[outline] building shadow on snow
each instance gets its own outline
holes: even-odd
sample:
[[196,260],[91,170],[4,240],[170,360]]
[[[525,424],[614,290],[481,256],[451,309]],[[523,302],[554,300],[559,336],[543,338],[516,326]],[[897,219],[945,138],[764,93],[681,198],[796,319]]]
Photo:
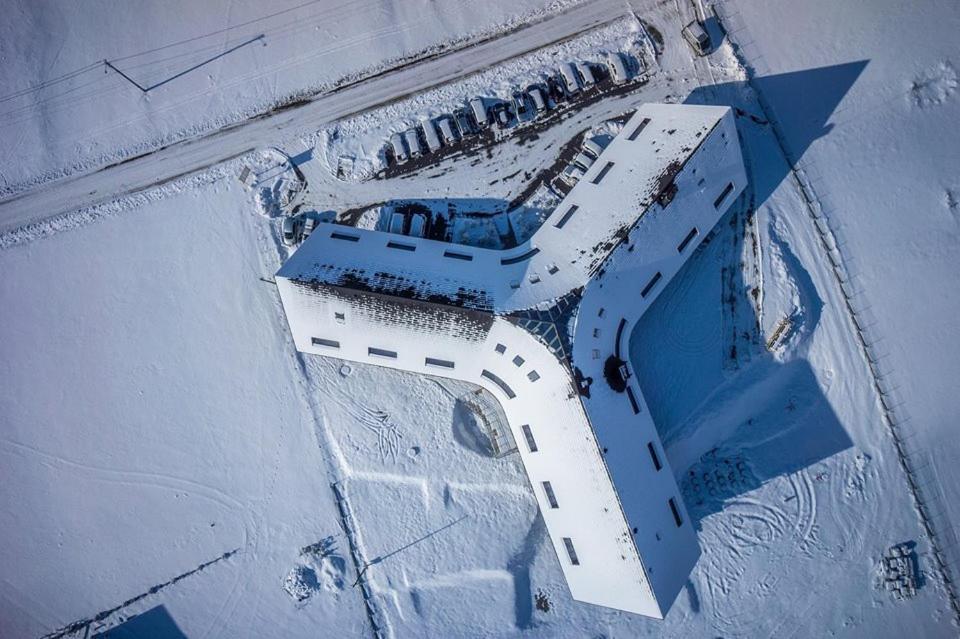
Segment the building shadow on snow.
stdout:
[[[823,302],[811,277],[786,241],[769,232],[771,247],[744,246],[762,236],[754,231],[755,212],[777,189],[812,143],[831,132],[830,116],[865,68],[867,60],[755,78],[751,86],[761,92],[765,109],[743,96],[751,93],[745,81],[695,88],[684,103],[738,105],[737,116],[750,182],[743,198],[718,224],[637,325],[630,341],[630,356],[692,517],[698,527],[701,519],[724,508],[725,503],[777,477],[793,474],[851,447],[852,442],[822,389],[822,383],[805,357],[807,341],[819,323]],[[774,358],[759,324],[754,288],[760,280],[758,255],[776,251],[785,275],[797,290],[797,307],[783,321],[787,328],[774,347],[790,350]]]
[[94,635],[98,639],[187,639],[186,635],[181,631],[163,604],[128,619],[107,631]]
[[[829,121],[844,97],[851,89],[868,64],[867,59],[836,65],[780,74],[755,77],[751,82],[741,81],[708,85],[694,89],[683,102],[687,104],[744,105],[743,95],[752,88],[760,92],[763,109],[753,101],[751,111],[741,108],[737,109],[738,123],[747,121],[752,125],[771,127],[785,151],[788,165],[779,170],[771,171],[766,158],[747,158],[755,162],[763,162],[765,171],[758,171],[759,181],[752,181],[757,205],[761,204],[772,194],[814,141],[828,135],[834,127]],[[782,164],[774,161],[773,166]]]

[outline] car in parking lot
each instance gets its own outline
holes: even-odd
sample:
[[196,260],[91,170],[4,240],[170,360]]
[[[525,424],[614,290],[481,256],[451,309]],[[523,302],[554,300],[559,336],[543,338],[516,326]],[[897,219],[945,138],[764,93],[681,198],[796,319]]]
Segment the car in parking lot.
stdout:
[[574,158],[573,163],[580,167],[585,171],[589,169],[596,160],[585,152],[581,152]]
[[567,94],[562,77],[553,75],[548,77],[546,81],[548,89],[549,97],[557,104],[561,103],[568,97]]
[[533,111],[530,96],[524,92],[518,91],[513,93],[512,97],[513,99],[513,106],[518,119],[522,119],[527,115]]
[[489,126],[490,122],[489,115],[482,97],[476,97],[469,100],[469,105],[474,122],[477,128],[482,130]]
[[439,131],[443,144],[449,146],[454,144],[459,141],[460,137],[459,130],[455,121],[451,115],[445,114],[436,118],[434,122]]
[[473,135],[479,132],[475,127],[471,118],[466,109],[462,108],[458,108],[454,110],[453,116],[462,137]]
[[610,52],[606,60],[610,75],[614,83],[618,85],[623,84],[629,80],[629,72],[622,56],[619,52]]
[[512,112],[510,103],[503,101],[498,101],[490,110],[490,114],[497,127],[501,129],[507,128],[513,124],[515,117],[514,113]]
[[534,106],[535,112],[540,113],[546,111],[549,107],[547,91],[541,84],[532,84],[527,87],[527,92]]
[[302,220],[299,216],[286,216],[282,222],[282,241],[287,246],[294,246],[298,241],[300,236]]
[[595,159],[599,157],[603,150],[603,147],[592,138],[588,138],[583,141],[582,148],[583,152],[589,155]]
[[580,91],[580,83],[579,76],[572,62],[566,62],[559,65],[559,69],[567,95],[573,95]]
[[432,153],[439,151],[442,147],[442,144],[432,120],[425,119],[420,122],[419,127],[427,146],[428,150]]
[[318,223],[318,222],[315,216],[307,213],[303,213],[302,216],[304,220],[303,224],[303,228],[301,236],[301,241],[305,241],[315,229]]
[[393,133],[390,138],[390,145],[395,162],[399,164],[406,162],[409,158],[403,138],[402,134],[398,133]]
[[558,177],[563,183],[572,188],[583,176],[585,172],[582,168],[573,163],[571,163],[564,169]]
[[420,157],[423,153],[419,138],[415,129],[409,129],[404,132],[403,136],[409,151],[409,157],[413,159]]
[[596,84],[596,79],[590,64],[586,62],[578,61],[575,66],[580,77],[584,88],[588,88]]
[[711,48],[711,40],[709,34],[701,23],[697,21],[693,21],[686,25],[682,30],[682,34],[685,39],[698,56],[703,56],[708,54]]

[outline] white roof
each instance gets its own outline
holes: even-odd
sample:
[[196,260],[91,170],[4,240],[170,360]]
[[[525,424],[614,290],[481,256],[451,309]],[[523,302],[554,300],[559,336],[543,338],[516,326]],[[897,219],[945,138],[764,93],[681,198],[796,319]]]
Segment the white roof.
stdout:
[[[314,233],[277,273],[278,286],[298,350],[474,382],[487,388],[502,404],[574,599],[662,618],[699,556],[696,536],[639,388],[631,376],[626,389],[605,380],[604,365],[619,364],[634,324],[742,190],[746,181],[731,112],[725,107],[646,105],[640,109],[530,241],[504,252],[337,226]],[[522,326],[551,315],[529,311],[554,307],[561,298],[574,319],[572,332],[554,340],[554,349]],[[527,450],[522,429],[528,425],[537,443],[537,452]],[[550,482],[560,508],[550,507],[542,483]],[[580,564],[572,565],[564,539],[571,540]],[[682,524],[676,525],[668,500],[672,500]],[[650,446],[662,467],[653,467]],[[565,321],[552,328],[566,334]]]

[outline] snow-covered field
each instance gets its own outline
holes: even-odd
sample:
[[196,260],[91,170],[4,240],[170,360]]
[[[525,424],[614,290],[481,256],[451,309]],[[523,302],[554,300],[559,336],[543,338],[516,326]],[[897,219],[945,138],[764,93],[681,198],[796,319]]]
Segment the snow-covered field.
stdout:
[[[504,210],[577,134],[647,101],[728,103],[742,109],[738,122],[752,183],[746,210],[724,219],[631,335],[630,355],[700,534],[702,557],[665,622],[572,602],[518,458],[494,458],[461,398],[466,385],[295,353],[271,278],[288,251],[278,242],[279,219],[260,215],[256,191],[245,191],[234,176],[241,165],[255,166],[265,187],[280,176],[276,153],[264,151],[119,204],[79,212],[49,229],[0,243],[0,566],[0,637],[28,637],[48,634],[177,637],[372,636],[371,618],[387,636],[772,636],[955,637],[958,627],[925,524],[931,526],[948,570],[956,576],[960,446],[951,419],[959,410],[950,388],[959,375],[952,268],[958,257],[958,8],[948,1],[870,8],[822,1],[798,4],[728,0],[719,6],[734,43],[696,62],[678,32],[693,12],[686,4],[632,2],[633,10],[665,39],[656,74],[639,89],[596,102],[540,131],[397,178],[348,183],[332,176],[334,153],[366,151],[391,123],[450,106],[462,96],[537,71],[548,51],[515,61],[509,72],[471,78],[337,125],[275,142],[300,162],[311,210],[344,212],[410,198]],[[6,190],[213,125],[435,45],[497,30],[562,6],[537,3],[436,4],[372,1],[277,6],[274,18],[242,25],[266,12],[256,3],[82,5],[17,4],[0,27],[0,84],[8,95],[86,64],[189,40],[142,56],[144,82],[157,82],[262,32],[268,36],[159,89],[148,98],[101,69],[1,103],[0,134]],[[914,551],[921,584],[915,597],[898,600],[882,587],[879,563],[891,546],[907,542]],[[633,33],[627,19],[559,47],[585,56]],[[533,200],[513,213],[518,228],[542,217]],[[119,37],[91,39],[109,14]],[[891,432],[901,433],[909,458],[901,464]],[[893,432],[877,387],[892,406]],[[856,336],[862,327],[873,367]],[[370,598],[355,585],[362,570]],[[842,286],[832,263],[842,259]]]
[[[243,0],[139,2],[119,4],[103,0],[78,4],[16,0],[4,8],[5,19],[0,22],[0,131],[6,151],[0,163],[0,193],[7,194],[46,180],[94,168],[232,123],[418,57],[481,39],[563,9],[569,0],[515,0],[509,3],[483,3],[363,0],[289,0],[267,3]],[[103,64],[105,59],[149,91],[145,93]]]

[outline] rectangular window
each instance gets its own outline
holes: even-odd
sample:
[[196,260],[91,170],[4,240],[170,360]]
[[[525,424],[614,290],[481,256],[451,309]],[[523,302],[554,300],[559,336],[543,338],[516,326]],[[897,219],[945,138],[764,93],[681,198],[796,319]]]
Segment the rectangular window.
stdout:
[[662,276],[660,272],[657,272],[653,278],[649,281],[641,292],[641,297],[645,298],[659,281]]
[[596,175],[591,182],[594,184],[600,184],[600,183],[606,175],[613,167],[614,163],[608,161],[602,169]]
[[466,261],[473,261],[473,256],[468,254],[451,251],[445,251],[443,255],[448,258],[461,260]]
[[338,341],[316,337],[312,337],[311,341],[314,346],[323,346],[333,348],[339,348],[340,344]]
[[529,450],[531,452],[537,452],[538,448],[529,425],[525,424],[521,426],[521,428]]
[[489,380],[495,384],[506,394],[509,399],[514,399],[516,395],[509,385],[496,375],[485,369],[481,371],[481,376]]
[[521,356],[518,355],[513,358],[512,362],[513,362],[515,366],[519,367],[522,366],[525,361]]
[[397,352],[378,348],[373,347],[368,347],[368,355],[390,358],[395,359],[398,357]]
[[657,471],[661,471],[662,465],[660,461],[653,442],[648,442],[648,450],[655,468]]
[[555,494],[549,481],[543,481],[542,484],[546,497],[551,509],[555,509],[559,508]]
[[541,376],[537,373],[538,372],[534,370],[532,371],[531,371],[527,374],[528,378],[531,382],[535,382],[539,380]]
[[495,348],[496,352],[500,354],[504,354],[506,351],[506,346],[498,343]]
[[356,236],[344,233],[336,232],[332,232],[330,237],[338,240],[354,242],[358,242],[360,238]]
[[389,248],[408,251],[415,251],[417,246],[391,241],[387,243],[387,247]]
[[668,500],[671,511],[677,527],[681,527],[683,522],[681,517],[676,503],[673,497]]
[[650,122],[650,118],[644,118],[634,130],[629,134],[628,140],[634,141]]
[[628,398],[631,404],[632,409],[635,415],[640,413],[640,408],[634,395],[633,391],[631,387],[627,386],[626,390]]
[[677,247],[678,253],[682,253],[689,244],[698,234],[698,230],[695,226],[687,235]]
[[455,363],[452,361],[426,357],[425,360],[425,365],[430,366],[446,368],[451,369],[455,368]]
[[572,565],[581,565],[578,558],[571,538],[564,537],[563,540],[568,556]]
[[578,210],[578,205],[571,205],[564,214],[557,222],[555,225],[556,228],[561,229],[571,218]]
[[733,182],[727,184],[727,185],[721,193],[714,202],[714,208],[719,209],[721,205],[734,188]]

